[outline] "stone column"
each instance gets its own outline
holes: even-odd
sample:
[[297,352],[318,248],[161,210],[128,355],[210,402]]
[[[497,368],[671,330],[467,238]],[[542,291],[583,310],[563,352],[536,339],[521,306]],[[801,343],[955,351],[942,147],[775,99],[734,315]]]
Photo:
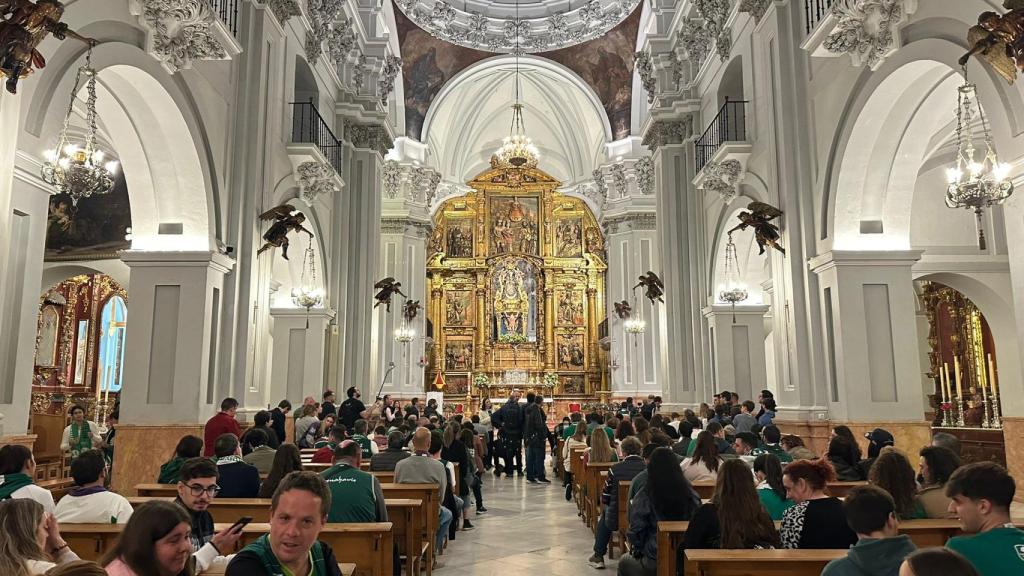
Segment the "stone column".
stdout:
[[[5,319],[14,318],[14,311],[18,306],[15,296],[17,280],[12,273],[14,268],[11,264],[19,245],[12,236],[12,227],[18,221],[12,217],[12,203],[15,159],[19,129],[20,97],[0,90],[0,275],[0,311]],[[5,443],[3,435],[23,435],[27,430],[27,416],[29,408],[29,386],[18,386],[14,376],[19,335],[18,331],[4,330],[0,335],[0,444]]]
[[917,335],[911,266],[919,259],[921,251],[858,252],[853,251],[832,251],[811,259],[810,268],[818,277],[822,305],[820,310],[826,366],[829,411],[833,422],[854,422],[867,426],[876,425],[890,430],[897,438],[896,444],[911,453],[929,439],[929,426],[924,421],[924,405],[920,387],[921,366],[917,352]]
[[324,361],[329,325],[335,314],[331,309],[315,308],[308,311],[303,308],[274,308],[269,311],[273,322],[273,334],[274,344],[270,370],[270,387],[269,394],[271,399],[290,399],[296,407],[307,396],[320,397],[325,381]]
[[589,342],[587,343],[590,357],[596,359],[599,353],[598,348],[598,322],[597,324],[598,297],[597,288],[591,285],[586,288],[587,304],[587,320],[588,332],[590,336]]
[[[486,362],[486,349],[485,349],[489,327],[486,315],[486,295],[487,293],[485,285],[486,279],[485,275],[479,273],[476,291],[477,319],[476,342],[477,367],[483,367]],[[438,343],[438,361],[443,362],[443,352],[440,348],[440,340],[439,335],[434,338]],[[439,323],[437,329],[442,325]]]
[[545,325],[544,346],[545,370],[555,370],[555,357],[557,346],[554,337],[555,311],[553,278],[553,274],[549,271],[547,271],[544,290],[544,303]]
[[226,353],[218,336],[222,317],[221,302],[226,275],[235,263],[229,258],[217,252],[151,252],[130,250],[121,253],[121,258],[130,267],[131,313],[128,318],[124,367],[125,385],[121,395],[122,415],[114,464],[114,489],[127,494],[137,483],[150,482],[156,477],[160,464],[182,435],[200,432],[204,423],[219,407],[220,398],[215,389],[217,358]]
[[734,309],[727,305],[715,305],[704,308],[703,313],[709,324],[711,363],[711,386],[715,391],[727,390],[735,392],[743,399],[755,399],[766,381],[765,334],[765,315],[769,306],[738,306]]

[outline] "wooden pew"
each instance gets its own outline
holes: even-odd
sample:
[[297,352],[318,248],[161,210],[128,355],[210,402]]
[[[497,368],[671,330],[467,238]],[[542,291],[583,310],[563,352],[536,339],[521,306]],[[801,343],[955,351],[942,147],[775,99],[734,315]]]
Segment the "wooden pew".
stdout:
[[135,489],[139,497],[177,497],[177,484],[167,484],[145,483],[145,484],[136,484]]
[[844,499],[852,488],[859,486],[865,485],[868,483],[864,481],[838,481],[827,484],[827,492],[831,495],[837,498]]
[[[226,565],[217,565],[210,568],[203,572],[203,576],[220,576],[225,575]],[[338,563],[342,576],[353,576],[356,568],[355,564]]]
[[428,544],[423,561],[428,576],[432,576],[433,562],[435,554],[434,546],[435,536],[439,526],[439,512],[440,508],[439,489],[438,484],[415,484],[381,483],[382,491],[386,499],[417,499],[423,501],[420,510],[420,519],[418,523],[421,529],[420,534],[420,541]]
[[631,486],[631,480],[619,481],[618,494],[618,532],[614,534],[609,546],[609,553],[610,557],[613,549],[618,548],[620,555],[625,553],[627,549],[627,542],[626,535],[628,531],[629,523],[629,493]]
[[594,529],[599,518],[602,487],[600,474],[602,471],[606,472],[615,463],[587,463],[584,474],[585,478],[585,504],[587,508],[587,514],[586,518],[588,526]]
[[[216,523],[233,523],[243,516],[252,516],[254,523],[269,523],[271,499],[247,498],[214,498],[211,502],[208,509]],[[155,499],[173,501],[174,497],[160,496],[140,496],[127,498],[133,508],[143,503]]]
[[556,476],[564,482],[566,470],[565,467],[565,461],[563,457],[563,451],[565,440],[560,438],[559,438],[556,445],[555,460],[555,467],[554,469]]
[[59,501],[63,496],[67,494],[74,485],[74,480],[71,478],[60,478],[56,479],[44,480],[35,482],[36,485],[51,492],[51,494],[55,502]]
[[827,563],[833,559],[845,557],[848,551],[844,549],[824,550],[731,550],[705,549],[703,550],[687,550],[686,555],[687,573],[702,576],[819,576]]
[[397,543],[400,557],[406,561],[406,576],[415,576],[419,572],[421,561],[426,557],[426,552],[423,539],[422,523],[424,518],[422,510],[424,506],[422,499],[385,499],[389,519],[394,526],[394,541]]
[[391,471],[374,471],[370,473],[378,479],[382,483],[394,483],[395,472]]
[[586,519],[584,515],[582,482],[583,482],[583,466],[582,456],[587,448],[581,446],[572,448],[569,454],[569,471],[572,475],[572,495],[578,510],[578,515]]

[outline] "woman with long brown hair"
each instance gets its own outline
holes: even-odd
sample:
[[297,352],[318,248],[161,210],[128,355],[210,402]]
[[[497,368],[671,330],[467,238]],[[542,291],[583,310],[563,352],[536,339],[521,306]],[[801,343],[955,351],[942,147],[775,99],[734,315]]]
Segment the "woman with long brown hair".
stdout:
[[149,501],[138,507],[125,527],[113,549],[106,554],[100,564],[104,566],[109,576],[192,576],[193,572],[191,564],[192,546],[190,538],[190,519],[184,508],[172,502],[162,501]]
[[42,573],[55,566],[80,559],[61,537],[57,523],[53,515],[44,511],[44,507],[34,500],[23,498],[15,498],[0,501],[0,573],[4,576],[29,576]]
[[916,474],[908,459],[894,448],[888,447],[883,449],[870,469],[868,479],[869,483],[885,490],[892,496],[895,506],[897,517],[902,520],[927,518],[927,514],[923,506],[917,497]]
[[711,548],[736,549],[771,548],[780,546],[780,537],[770,516],[761,504],[748,467],[742,460],[735,459],[724,462],[720,468],[712,501],[699,507],[687,530],[683,546],[688,549]]
[[284,443],[277,449],[271,469],[266,479],[262,482],[258,496],[260,498],[271,498],[281,480],[291,472],[302,470],[301,454],[298,448],[294,444]]
[[698,434],[694,451],[692,456],[684,459],[680,465],[685,476],[691,483],[717,480],[718,470],[722,462],[714,436],[707,431],[703,431]]

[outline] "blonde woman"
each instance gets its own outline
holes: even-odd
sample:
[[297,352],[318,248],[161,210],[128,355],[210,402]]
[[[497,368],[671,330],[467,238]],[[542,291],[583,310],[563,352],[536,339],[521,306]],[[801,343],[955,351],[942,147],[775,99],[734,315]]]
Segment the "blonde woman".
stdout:
[[596,428],[590,439],[590,449],[584,453],[584,463],[609,463],[618,461],[617,455],[611,446],[611,442],[602,428]]
[[44,511],[43,506],[34,500],[21,498],[0,501],[0,574],[7,576],[30,576],[43,573],[58,565],[80,560],[61,537],[57,522],[53,515]]
[[313,448],[312,443],[308,442],[306,438],[310,426],[315,422],[319,422],[316,416],[317,410],[316,406],[312,404],[304,404],[301,409],[300,417],[295,422],[295,441],[300,448]]

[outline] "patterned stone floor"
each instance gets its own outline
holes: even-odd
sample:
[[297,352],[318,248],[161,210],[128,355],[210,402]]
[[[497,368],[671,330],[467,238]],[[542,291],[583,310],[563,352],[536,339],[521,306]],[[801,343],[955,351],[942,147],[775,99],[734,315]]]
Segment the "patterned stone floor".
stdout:
[[484,479],[483,499],[488,513],[473,516],[474,530],[459,532],[442,556],[443,567],[435,572],[438,576],[513,576],[542,573],[546,576],[569,576],[615,574],[616,561],[606,560],[606,570],[593,570],[586,562],[593,548],[593,535],[577,515],[575,504],[565,501],[563,488],[556,478],[549,484],[532,485],[526,482],[525,477],[499,478],[488,472]]

